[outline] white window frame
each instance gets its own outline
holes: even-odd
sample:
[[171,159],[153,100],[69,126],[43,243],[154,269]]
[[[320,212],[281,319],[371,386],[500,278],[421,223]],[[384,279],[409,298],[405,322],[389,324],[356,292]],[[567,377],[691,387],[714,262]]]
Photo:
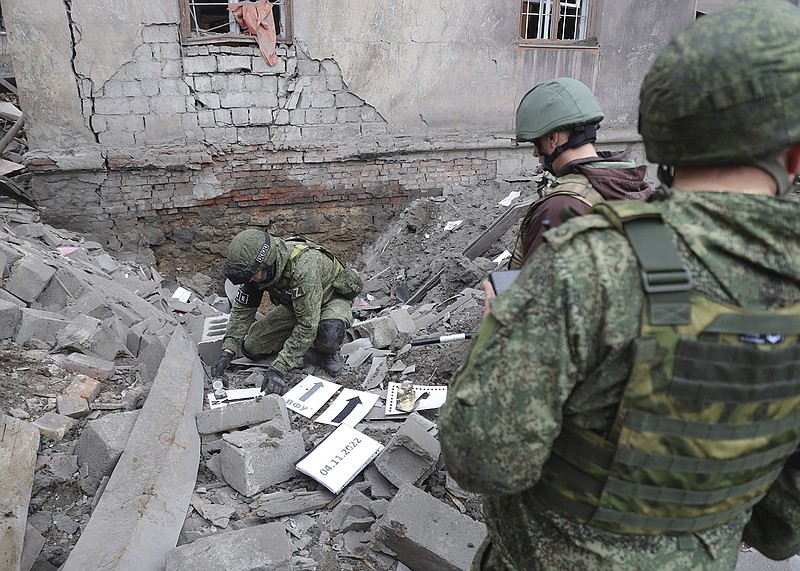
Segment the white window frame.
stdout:
[[[573,44],[590,40],[593,33],[594,11],[596,0],[521,0],[520,9],[520,42],[525,43],[548,43]],[[564,37],[565,26],[563,20],[566,18],[576,19],[574,37]],[[576,15],[564,15],[570,8]]]

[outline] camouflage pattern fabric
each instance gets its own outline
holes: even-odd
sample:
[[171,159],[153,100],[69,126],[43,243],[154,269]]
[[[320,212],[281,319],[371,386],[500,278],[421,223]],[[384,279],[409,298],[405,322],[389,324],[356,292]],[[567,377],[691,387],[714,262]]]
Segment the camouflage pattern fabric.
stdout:
[[[603,201],[603,196],[594,189],[585,175],[572,173],[565,176],[558,177],[550,187],[539,189],[541,197],[528,208],[520,224],[519,231],[508,269],[512,270],[520,269],[542,242],[544,233],[547,229],[561,225],[561,220],[558,215],[567,205],[577,209],[583,205],[582,213],[590,207]],[[542,223],[545,219],[549,221],[550,225],[546,227]],[[552,200],[558,196],[561,200]]]
[[642,134],[648,160],[654,163],[676,166],[696,166],[740,163],[765,157],[800,141],[800,51],[797,46],[800,27],[800,8],[785,0],[748,0],[728,9],[707,15],[677,34],[658,56],[642,85],[639,129]]
[[[490,301],[490,310],[465,362],[455,378],[440,414],[440,438],[448,469],[462,487],[484,495],[485,516],[491,545],[483,563],[476,558],[475,569],[546,570],[603,569],[626,570],[655,569],[733,569],[749,512],[726,524],[686,537],[617,534],[575,522],[544,508],[532,490],[564,424],[605,433],[612,425],[631,366],[630,342],[638,336],[643,298],[637,261],[626,239],[602,216],[588,215],[571,220],[548,233],[545,242],[508,291]],[[760,309],[783,307],[800,302],[800,259],[796,229],[800,204],[791,200],[763,196],[709,192],[679,192],[658,207],[665,221],[681,238],[674,243],[693,276],[695,290],[729,304]],[[775,529],[797,523],[800,508],[800,479],[788,468],[755,510]],[[794,527],[769,552],[782,554],[800,539],[800,529]],[[759,548],[758,536],[769,536],[763,523],[750,521],[747,539]]]
[[[256,321],[255,316],[258,308],[234,301],[222,348],[236,352],[241,342],[250,355],[268,355],[278,352],[272,367],[282,372],[301,365],[303,355],[314,344],[320,319],[341,319],[350,327],[353,319],[351,308],[353,296],[352,291],[363,287],[356,273],[350,269],[344,272],[340,263],[319,249],[309,248],[296,257],[292,258],[293,243],[273,236],[272,245],[276,258],[276,277],[268,282],[258,282],[257,286],[262,292],[271,289],[291,291],[291,305],[278,307],[269,312],[262,321]],[[346,297],[338,291],[347,292]]]

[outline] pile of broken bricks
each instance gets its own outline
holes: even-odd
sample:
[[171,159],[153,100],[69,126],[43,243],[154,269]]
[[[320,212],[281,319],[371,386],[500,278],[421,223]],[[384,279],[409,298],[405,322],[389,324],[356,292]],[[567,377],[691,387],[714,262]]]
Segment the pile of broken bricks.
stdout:
[[[23,492],[16,502],[28,507],[33,474],[79,487],[87,515],[77,520],[38,511],[40,501],[25,514],[17,512],[11,523],[17,535],[9,556],[18,558],[21,569],[54,569],[40,554],[57,552],[44,546],[44,532],[54,526],[78,543],[66,543],[61,568],[214,569],[392,569],[466,569],[485,534],[484,526],[464,512],[480,513],[480,499],[459,489],[448,477],[436,438],[435,409],[388,417],[385,413],[387,380],[414,377],[416,366],[402,362],[411,338],[458,315],[480,315],[480,292],[469,289],[443,303],[362,313],[350,332],[354,340],[345,347],[348,369],[369,368],[356,387],[377,394],[376,404],[355,428],[382,444],[381,452],[336,495],[296,469],[296,464],[324,440],[332,428],[291,412],[282,398],[271,396],[211,409],[204,405],[209,383],[204,366],[217,353],[227,320],[225,299],[176,297],[155,270],[118,262],[76,234],[52,229],[22,212],[0,231],[0,264],[3,282],[0,291],[0,338],[47,353],[57,373],[38,416],[17,407],[4,411],[4,434],[15,434],[14,429],[37,435],[19,453],[33,458],[16,462]],[[307,366],[300,375],[316,372]]]

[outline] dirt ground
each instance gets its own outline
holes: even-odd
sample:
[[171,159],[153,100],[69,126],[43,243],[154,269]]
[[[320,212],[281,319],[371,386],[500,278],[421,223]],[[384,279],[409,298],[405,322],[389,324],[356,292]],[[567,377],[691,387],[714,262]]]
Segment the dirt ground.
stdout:
[[[497,203],[514,190],[524,191],[521,183],[498,183],[485,188],[448,191],[441,197],[414,201],[362,252],[357,266],[367,285],[363,300],[367,308],[355,312],[359,321],[375,316],[382,309],[402,306],[416,292],[420,299],[408,307],[409,311],[423,306],[436,313],[446,307],[466,288],[480,288],[481,280],[498,265],[490,260],[513,246],[515,227],[489,248],[483,256],[471,261],[460,253],[507,209]],[[95,497],[81,491],[74,453],[77,440],[87,422],[103,413],[98,409],[88,417],[79,419],[64,439],[57,443],[42,437],[30,504],[29,521],[44,535],[46,543],[33,569],[40,571],[56,569],[65,562],[90,516]],[[56,397],[73,378],[58,365],[61,355],[55,354],[47,344],[34,341],[19,346],[8,340],[0,342],[0,410],[18,418],[33,420],[56,408]],[[447,385],[466,354],[470,341],[462,341],[415,347],[402,356],[403,363],[417,367],[412,379],[415,384]],[[308,552],[317,562],[319,571],[381,569],[386,562],[340,554],[324,529],[312,526]],[[139,384],[133,363],[117,362],[117,373],[104,383],[96,402],[106,409],[132,407]],[[438,470],[420,486],[429,493],[478,520],[482,517],[479,497],[455,495],[444,471]],[[418,332],[420,337],[476,331],[482,317],[482,308],[477,305],[451,314],[425,331]],[[164,275],[177,284],[207,292],[221,289],[211,277],[199,275],[190,277]],[[369,360],[355,369],[347,367],[336,381],[347,388],[360,389],[370,365]],[[198,475],[198,486],[219,487],[219,478],[203,464]],[[304,438],[311,447],[323,430],[311,423],[304,428]],[[277,488],[284,490],[309,487],[309,478],[296,477]],[[312,364],[288,374],[290,385],[316,370]],[[230,500],[238,508],[234,519],[251,517],[247,502]],[[441,279],[421,295],[418,291],[429,278],[441,270]],[[7,201],[0,204],[0,217],[14,211],[14,205]],[[386,442],[391,435],[377,431],[372,437]],[[423,416],[435,421],[437,411],[423,411]],[[386,381],[399,380],[399,373],[389,373]],[[234,376],[233,387],[243,380]]]

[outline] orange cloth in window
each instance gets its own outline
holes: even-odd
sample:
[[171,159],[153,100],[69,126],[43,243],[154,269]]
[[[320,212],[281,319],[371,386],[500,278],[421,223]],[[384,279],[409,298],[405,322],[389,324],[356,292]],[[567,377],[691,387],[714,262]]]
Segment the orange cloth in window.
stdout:
[[267,0],[259,0],[255,2],[244,2],[232,4],[228,4],[228,8],[233,14],[238,24],[244,32],[256,37],[260,52],[268,65],[273,66],[277,63],[276,46],[276,31],[272,9],[272,4]]

